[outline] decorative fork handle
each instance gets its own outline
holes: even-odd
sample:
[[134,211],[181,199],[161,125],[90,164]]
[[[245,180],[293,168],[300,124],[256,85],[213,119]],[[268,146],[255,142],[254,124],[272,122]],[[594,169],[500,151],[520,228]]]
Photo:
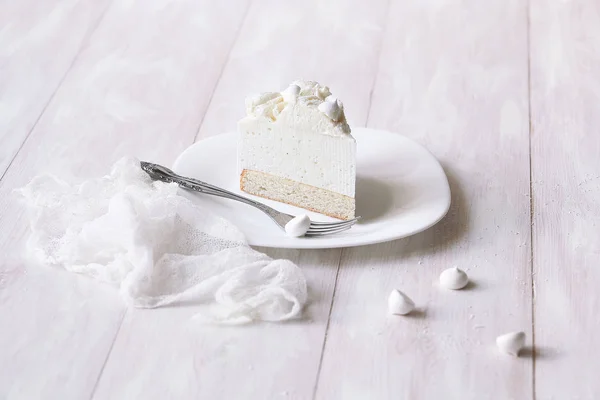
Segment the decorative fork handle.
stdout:
[[140,163],[143,170],[154,179],[169,183],[173,182],[178,184],[180,187],[205,194],[212,195],[242,202],[255,207],[266,213],[277,212],[277,211],[263,204],[218,187],[199,180],[182,176],[177,174],[168,168],[160,165],[142,161]]

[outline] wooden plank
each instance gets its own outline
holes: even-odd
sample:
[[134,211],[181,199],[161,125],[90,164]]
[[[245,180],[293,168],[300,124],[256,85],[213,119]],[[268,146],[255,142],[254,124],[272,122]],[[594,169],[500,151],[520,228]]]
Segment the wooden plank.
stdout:
[[[195,310],[158,310],[155,314],[139,312],[128,314],[120,333],[98,389],[97,398],[145,398],[268,399],[277,398],[310,399],[313,395],[340,254],[339,250],[317,251],[267,250],[271,256],[290,259],[300,265],[307,277],[310,289],[310,301],[305,320],[284,324],[258,324],[242,328],[214,328],[190,325],[185,319]],[[235,130],[235,123],[244,114],[244,97],[250,93],[285,88],[289,82],[300,77],[318,80],[331,86],[333,92],[343,100],[355,124],[364,125],[366,118],[370,91],[376,70],[383,23],[387,6],[385,1],[366,3],[359,1],[348,2],[340,0],[325,3],[320,1],[292,2],[265,0],[253,3],[212,100],[199,134],[200,138]]]
[[4,1],[0,3],[0,74],[0,176],[2,176],[70,68],[80,50],[84,46],[100,20],[108,4],[108,0],[95,1],[89,0],[56,0],[40,2],[31,0],[22,1]]
[[[286,89],[288,84],[297,79],[315,80],[329,86],[334,94],[344,102],[345,111],[350,123],[356,126],[364,126],[366,122],[370,92],[376,72],[385,10],[387,6],[383,0],[378,0],[369,6],[357,0],[347,1],[339,0],[324,2],[313,0],[296,4],[267,0],[259,3],[252,8],[237,45],[233,50],[227,67],[224,71],[218,89],[214,95],[198,135],[199,139],[222,133],[235,131],[237,122],[244,113],[244,101],[249,94]],[[269,23],[265,23],[265,15],[269,15]]]
[[536,359],[535,369],[536,393],[538,399],[596,399],[600,390],[600,383],[597,378],[599,367],[600,339],[596,333],[600,328],[600,295],[598,289],[600,282],[600,116],[597,111],[600,100],[600,5],[597,1],[559,2],[532,0],[531,5],[531,103],[532,123],[531,150],[533,198],[533,263],[535,295],[534,299]]
[[[328,400],[350,398],[388,399],[438,399],[453,398],[476,399],[526,399],[532,395],[532,359],[526,355],[518,359],[500,354],[495,349],[495,336],[514,330],[524,330],[531,338],[530,226],[528,138],[527,55],[527,5],[517,1],[408,2],[397,0],[391,4],[368,126],[402,133],[427,146],[443,164],[451,184],[452,206],[448,216],[434,228],[410,238],[380,245],[344,250],[342,257],[316,398]],[[455,292],[444,290],[436,284],[440,272],[455,265],[467,271],[474,282],[469,289]],[[415,300],[418,309],[411,317],[387,316],[387,297],[393,288],[403,290]]]
[[[0,247],[2,254],[15,254],[0,261],[0,387],[0,398],[40,398],[75,399],[90,398],[107,358],[126,310],[115,289],[82,277],[27,265],[12,250],[22,246],[27,224],[23,208],[11,196],[12,190],[23,185],[33,176],[43,171],[57,172],[62,175],[95,176],[105,174],[111,164],[124,155],[132,155],[169,164],[193,139],[245,12],[245,2],[241,1],[236,9],[210,1],[185,1],[142,0],[113,3],[61,86],[0,184]],[[146,345],[142,337],[138,350],[145,351]]]
[[316,376],[316,365],[320,357],[324,331],[323,327],[327,320],[333,288],[333,284],[339,253],[325,251],[310,253],[270,251],[270,256],[291,258],[302,267],[309,283],[312,302],[305,311],[303,320],[282,324],[261,324],[245,327],[199,326],[189,319],[198,310],[194,307],[156,309],[158,310],[128,312],[98,387],[96,398],[130,398],[163,399],[170,398],[231,399],[242,398],[255,399],[287,397],[302,399],[310,397]]

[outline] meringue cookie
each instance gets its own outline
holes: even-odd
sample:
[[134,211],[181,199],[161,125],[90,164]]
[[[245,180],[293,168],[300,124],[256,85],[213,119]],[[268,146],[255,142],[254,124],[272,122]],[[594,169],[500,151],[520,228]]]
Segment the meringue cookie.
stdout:
[[496,342],[497,346],[500,351],[514,356],[518,356],[519,352],[524,346],[526,337],[525,333],[521,331],[522,332],[513,332],[502,335],[497,337]]
[[463,288],[469,283],[469,279],[467,274],[462,270],[456,267],[444,270],[440,275],[439,280],[442,287],[453,290],[458,290]]
[[390,294],[388,300],[388,313],[396,315],[405,315],[409,313],[414,310],[415,306],[414,302],[404,293],[394,288]]
[[333,95],[330,95],[325,98],[325,101],[333,103],[336,103],[337,102],[337,98]]
[[318,110],[322,112],[330,118],[331,120],[336,121],[338,120],[340,116],[342,111],[337,102],[336,102],[325,101],[318,105]]
[[301,91],[301,87],[295,84],[290,84],[289,87],[282,91],[281,94],[283,98],[283,100],[289,103],[295,103]]
[[300,237],[305,235],[308,230],[310,226],[311,222],[310,218],[305,214],[296,216],[296,217],[289,221],[285,226],[285,230],[288,235],[292,237]]
[[315,93],[316,96],[320,99],[325,99],[330,96],[331,96],[331,93],[328,87],[326,86],[316,86]]

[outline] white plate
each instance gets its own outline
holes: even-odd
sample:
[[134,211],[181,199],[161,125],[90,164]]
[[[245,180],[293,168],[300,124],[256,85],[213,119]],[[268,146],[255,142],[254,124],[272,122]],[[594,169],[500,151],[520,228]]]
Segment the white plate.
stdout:
[[[359,223],[346,232],[319,238],[290,238],[263,213],[247,205],[230,200],[194,193],[185,194],[190,198],[229,220],[244,232],[250,245],[285,248],[331,248],[356,246],[378,243],[409,236],[427,229],[444,217],[450,207],[450,189],[444,171],[433,155],[420,145],[399,134],[365,128],[356,128],[351,131],[357,142],[356,214],[362,217]],[[249,195],[240,191],[237,170],[236,133],[215,136],[198,142],[185,150],[178,158],[173,167],[174,171],[185,176],[196,178],[242,195],[253,198],[283,212],[295,215],[307,213],[312,220],[329,221],[334,219],[295,207]]]

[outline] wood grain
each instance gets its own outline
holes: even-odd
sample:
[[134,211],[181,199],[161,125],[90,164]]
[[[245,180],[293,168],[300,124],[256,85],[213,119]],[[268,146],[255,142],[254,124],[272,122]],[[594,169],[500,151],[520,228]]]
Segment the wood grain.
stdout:
[[[595,372],[600,368],[598,331],[600,242],[600,118],[597,111],[600,95],[600,7],[595,0],[564,1],[522,0],[461,1],[315,1],[238,0],[234,2],[145,0],[0,1],[0,182],[0,399],[170,398],[249,399],[595,399],[600,388]],[[27,234],[27,218],[13,191],[42,171],[85,177],[103,175],[115,160],[129,154],[168,165],[191,142],[233,130],[244,109],[244,97],[253,92],[281,89],[297,77],[326,83],[344,103],[350,124],[400,132],[427,146],[443,163],[452,187],[452,209],[438,226],[405,240],[353,249],[313,251],[259,249],[274,257],[291,259],[304,269],[310,288],[310,301],[303,320],[282,324],[258,324],[242,328],[202,327],[190,321],[194,306],[146,310],[126,310],[114,288],[82,277],[33,265],[20,254]],[[493,344],[497,334],[524,329],[530,346],[518,359],[498,354]],[[440,271],[455,265],[467,270],[474,282],[463,292],[444,291],[436,285]],[[393,287],[403,290],[416,301],[418,310],[407,318],[386,315],[386,298]]]
[[199,139],[222,133],[236,131],[236,123],[245,112],[244,101],[249,94],[281,90],[297,79],[315,80],[329,86],[334,94],[344,102],[345,111],[350,123],[356,126],[365,126],[370,93],[376,74],[380,44],[387,2],[382,0],[367,4],[357,0],[347,1],[340,0],[321,2],[314,0],[290,4],[292,2],[258,1],[251,9],[237,44],[233,49],[198,135]]
[[[306,274],[311,292],[305,320],[282,325],[258,324],[242,328],[214,328],[190,325],[186,319],[194,310],[164,309],[152,314],[137,312],[128,314],[98,388],[97,398],[119,398],[128,397],[161,399],[180,397],[218,399],[271,399],[276,398],[309,399],[313,396],[341,250],[313,251],[295,251],[259,249],[274,257],[290,259],[298,264]],[[282,89],[297,78],[316,79],[331,85],[333,92],[341,97],[357,124],[363,125],[366,119],[370,91],[377,68],[376,64],[387,4],[385,0],[369,3],[336,1],[325,4],[319,1],[289,2],[268,0],[253,2],[233,48],[199,132],[199,138],[235,130],[237,121],[244,113],[244,97],[255,92]],[[144,346],[134,344],[144,335]]]
[[322,306],[329,303],[333,290],[332,283],[340,252],[320,251],[305,255],[298,251],[288,252],[274,251],[270,256],[292,258],[304,270],[310,289],[311,301],[302,320],[283,324],[261,324],[245,327],[214,327],[195,324],[190,318],[198,310],[194,307],[176,307],[128,313],[99,385],[95,398],[136,398],[155,399],[178,398],[237,399],[291,398],[300,399],[310,398],[316,375],[315,365],[320,356],[325,324],[328,316],[328,307]]
[[[371,398],[376,399],[524,399],[532,396],[532,361],[530,357],[512,358],[498,353],[495,348],[496,335],[522,329],[531,337],[530,241],[527,78],[527,9],[523,2],[498,0],[486,2],[414,2],[392,1],[368,125],[405,134],[428,147],[443,163],[451,185],[452,206],[448,216],[434,229],[407,239],[380,245],[343,250],[341,264],[316,398],[323,399]],[[403,290],[416,301],[418,310],[405,318],[386,315],[387,296],[394,287]],[[456,292],[444,290],[436,284],[440,271],[456,265],[467,271],[473,280],[469,288]]]
[[[27,225],[22,206],[11,196],[12,190],[23,185],[33,176],[43,171],[57,172],[62,175],[95,176],[105,173],[113,162],[125,155],[134,155],[168,164],[192,141],[245,11],[243,7],[236,11],[212,2],[146,0],[114,3],[80,55],[0,184],[0,246],[2,253],[11,255],[1,260],[0,327],[0,397],[13,399],[28,398],[89,399],[109,354],[125,311],[116,289],[80,277],[26,264],[14,250],[21,248]],[[146,345],[142,340],[138,347],[143,350]],[[219,35],[213,36],[216,29],[223,29]]]
[[109,2],[108,0],[56,0],[40,2],[29,0],[0,2],[0,176],[2,176],[24,141],[35,125],[38,118],[63,80],[72,64],[99,22]]
[[536,390],[537,399],[596,399],[600,391],[600,383],[598,379],[600,344],[598,311],[600,307],[600,171],[600,116],[597,109],[600,99],[600,5],[597,1],[555,2],[531,0],[531,98],[532,126],[531,149],[533,200],[533,231],[535,298]]

